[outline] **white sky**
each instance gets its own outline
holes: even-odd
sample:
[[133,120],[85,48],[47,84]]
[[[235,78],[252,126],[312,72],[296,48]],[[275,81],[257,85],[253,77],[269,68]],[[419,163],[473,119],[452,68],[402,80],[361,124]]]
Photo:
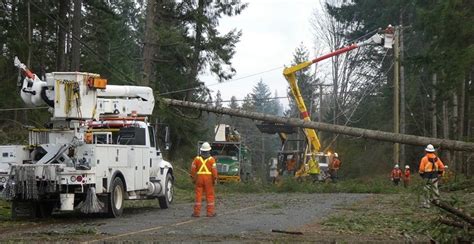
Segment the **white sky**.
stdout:
[[[240,15],[220,20],[219,31],[223,34],[234,28],[242,30],[242,35],[240,41],[236,46],[236,52],[232,60],[233,66],[237,71],[235,78],[239,80],[226,82],[216,85],[218,79],[208,74],[199,76],[212,91],[214,97],[219,89],[224,100],[229,100],[233,95],[238,99],[243,99],[261,79],[268,85],[273,93],[277,90],[278,96],[286,96],[288,85],[282,74],[284,64],[290,66],[296,48],[302,43],[306,46],[308,50],[313,50],[313,40],[310,20],[316,8],[321,6],[319,1],[309,0],[242,0],[250,5]],[[241,79],[239,78],[269,70],[277,67],[281,68],[259,75]],[[287,99],[279,99],[285,106],[289,103]],[[312,59],[314,54],[309,54]]]

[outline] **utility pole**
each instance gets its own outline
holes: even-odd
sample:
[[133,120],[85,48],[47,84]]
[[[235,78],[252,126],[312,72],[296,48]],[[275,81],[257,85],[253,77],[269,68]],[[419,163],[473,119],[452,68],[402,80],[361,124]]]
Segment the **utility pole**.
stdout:
[[[393,108],[394,130],[394,134],[400,134],[399,113],[400,115],[399,107],[400,103],[399,98],[399,88],[400,90],[399,83],[399,27],[395,27],[394,44],[394,78],[393,82],[394,88],[393,97],[394,95],[393,102]],[[393,163],[400,164],[399,158],[400,148],[400,143],[394,143],[393,154]]]
[[320,89],[319,96],[319,104],[320,102],[319,116],[318,121],[321,122],[322,122],[323,112],[323,108],[322,104],[323,98],[323,84],[319,84],[319,91]]
[[27,67],[31,67],[32,48],[32,36],[31,19],[31,14],[30,1],[28,0],[27,3],[27,9],[28,27],[28,52],[27,63]]
[[[399,56],[400,60],[399,64],[400,66],[400,101],[400,133],[402,134],[406,134],[405,101],[405,87],[404,64],[403,65],[404,58],[404,51],[403,28],[403,20],[401,12],[400,15],[400,25],[399,32],[400,38],[398,39],[400,44]],[[403,144],[401,145],[400,146],[400,162],[404,165],[408,165],[406,161],[405,149],[405,145]]]

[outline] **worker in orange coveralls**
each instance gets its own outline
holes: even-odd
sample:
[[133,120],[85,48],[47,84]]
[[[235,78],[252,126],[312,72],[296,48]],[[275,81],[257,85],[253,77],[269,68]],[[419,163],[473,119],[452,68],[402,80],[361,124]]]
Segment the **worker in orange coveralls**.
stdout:
[[439,157],[435,154],[436,150],[432,144],[429,144],[425,149],[425,156],[421,159],[419,167],[419,173],[422,178],[426,179],[426,183],[424,187],[425,193],[424,201],[422,207],[426,208],[430,208],[430,202],[433,200],[439,200],[439,193],[438,184],[439,178],[443,175],[445,168],[444,164]]
[[410,180],[411,175],[410,166],[408,165],[406,165],[405,168],[403,180],[404,186],[405,188],[409,186],[409,183],[411,179]]
[[194,210],[192,216],[195,217],[199,217],[200,216],[202,201],[202,196],[203,190],[206,194],[207,210],[207,217],[212,217],[216,216],[215,211],[215,201],[214,186],[217,180],[217,175],[216,162],[214,158],[210,156],[211,147],[208,142],[204,142],[200,149],[200,155],[197,156],[192,163],[191,170],[191,175],[193,182],[195,185],[195,201]]
[[393,185],[398,186],[403,174],[398,164],[396,164],[391,172],[391,181],[395,184]]

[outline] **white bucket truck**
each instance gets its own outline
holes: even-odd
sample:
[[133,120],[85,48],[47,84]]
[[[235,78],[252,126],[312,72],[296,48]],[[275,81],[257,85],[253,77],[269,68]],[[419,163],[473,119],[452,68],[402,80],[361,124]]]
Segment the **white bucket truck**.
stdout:
[[3,186],[2,196],[12,202],[12,218],[49,216],[53,210],[66,211],[77,209],[85,213],[106,213],[111,217],[119,217],[123,211],[125,199],[148,199],[157,198],[160,208],[168,208],[173,199],[173,166],[163,159],[157,144],[154,129],[147,121],[147,116],[152,114],[155,102],[152,89],[148,87],[107,85],[107,81],[96,74],[79,72],[54,72],[46,75],[46,81],[42,81],[15,57],[15,65],[20,68],[25,76],[20,94],[24,102],[29,106],[40,106],[49,105],[52,116],[50,126],[46,128],[29,129],[29,145],[9,145],[0,147],[0,182]]

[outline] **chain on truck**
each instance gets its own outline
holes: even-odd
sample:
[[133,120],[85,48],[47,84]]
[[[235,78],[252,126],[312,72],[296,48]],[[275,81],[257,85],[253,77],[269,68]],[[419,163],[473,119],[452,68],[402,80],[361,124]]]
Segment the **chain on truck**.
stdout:
[[47,104],[52,115],[47,129],[29,129],[29,145],[9,145],[0,147],[0,175],[3,186],[2,196],[12,202],[12,218],[49,216],[55,208],[61,211],[71,211],[77,209],[84,213],[105,213],[112,218],[122,215],[125,199],[158,199],[160,208],[168,208],[173,199],[173,166],[163,159],[161,152],[157,145],[154,128],[148,122],[147,116],[152,114],[155,102],[152,89],[148,87],[134,86],[107,85],[107,80],[102,78],[98,74],[79,72],[58,72],[48,73],[44,82],[15,57],[15,66],[19,68],[25,76],[20,92],[22,100],[31,107]]

